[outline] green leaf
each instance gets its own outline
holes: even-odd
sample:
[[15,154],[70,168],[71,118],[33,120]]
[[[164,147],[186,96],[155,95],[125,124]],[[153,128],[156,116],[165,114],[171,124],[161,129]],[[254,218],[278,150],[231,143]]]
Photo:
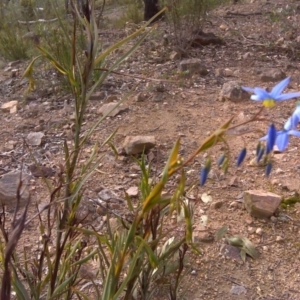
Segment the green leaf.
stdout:
[[251,257],[254,259],[258,258],[259,254],[254,245],[250,240],[244,237],[243,238],[242,237],[243,241],[244,244],[242,249]]
[[31,298],[28,294],[26,289],[23,284],[19,279],[16,273],[14,271],[13,281],[12,279],[12,284],[16,293],[17,299],[20,300],[30,300]]
[[246,260],[246,253],[242,248],[240,251],[241,260],[242,259],[244,263]]
[[148,255],[149,263],[151,264],[152,268],[156,268],[158,265],[158,259],[157,257],[152,250],[149,245],[148,242],[143,239],[139,236],[135,237],[138,239],[145,249]]
[[220,241],[226,234],[228,230],[227,226],[224,226],[222,227],[217,231],[215,236],[216,240],[216,241]]
[[237,236],[226,237],[226,239],[229,245],[240,247],[244,247],[242,246],[244,245],[243,238],[237,235]]
[[214,132],[207,138],[205,140],[196,152],[198,154],[210,148],[222,140],[234,117],[233,117],[225,123],[219,128]]
[[68,278],[54,290],[54,291],[51,298],[54,299],[65,290],[77,274],[74,274],[72,275]]

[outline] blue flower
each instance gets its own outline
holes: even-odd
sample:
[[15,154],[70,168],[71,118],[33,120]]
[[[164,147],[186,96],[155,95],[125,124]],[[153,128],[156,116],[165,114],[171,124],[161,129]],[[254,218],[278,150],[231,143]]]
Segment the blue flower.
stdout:
[[298,124],[300,121],[300,101],[299,103],[298,101],[297,106],[291,117],[291,118],[287,119],[289,120],[287,121],[285,126],[288,128],[296,129]]
[[267,178],[268,176],[269,178],[270,172],[271,174],[272,168],[273,166],[271,162],[268,162],[266,166],[265,173]]
[[243,148],[240,152],[237,159],[237,166],[240,166],[242,162],[243,162],[245,158],[247,153],[247,149],[245,148]]
[[267,147],[266,152],[267,154],[271,152],[273,149],[276,141],[277,133],[276,129],[274,125],[275,124],[271,124],[269,127],[267,137],[268,137],[267,140]]
[[300,92],[282,94],[283,90],[286,88],[290,81],[290,77],[287,77],[287,78],[278,83],[273,89],[269,92],[264,89],[258,87],[252,88],[246,87],[242,87],[242,89],[248,92],[253,93],[256,95],[252,95],[250,99],[256,101],[262,101],[264,106],[267,107],[272,107],[276,104],[274,103],[294,98],[300,97]]
[[209,159],[211,158],[207,159],[206,163],[203,169],[201,170],[200,175],[200,186],[203,186],[204,185],[206,181],[211,168],[211,159]]
[[[284,151],[288,145],[289,141],[289,136],[292,135],[298,137],[300,137],[300,131],[294,129],[293,124],[292,118],[291,116],[285,124],[283,130],[279,131],[276,132],[276,139],[275,143],[277,146],[280,152]],[[260,139],[261,140],[267,140],[267,144],[271,143],[273,139],[273,136],[272,136],[274,132],[271,132],[271,130],[269,130],[267,135]],[[268,152],[268,150],[271,145],[266,147]]]

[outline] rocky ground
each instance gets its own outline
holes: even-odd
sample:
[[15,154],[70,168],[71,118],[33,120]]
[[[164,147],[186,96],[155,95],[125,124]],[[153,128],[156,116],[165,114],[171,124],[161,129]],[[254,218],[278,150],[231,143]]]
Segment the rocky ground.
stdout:
[[[135,146],[130,145],[132,136],[139,136],[146,140],[150,149],[146,159],[153,165],[152,178],[159,175],[176,140],[181,138],[181,155],[186,159],[206,137],[227,120],[234,116],[233,124],[242,123],[252,118],[260,109],[260,104],[252,103],[247,93],[241,91],[240,86],[253,86],[271,87],[287,76],[291,76],[291,83],[286,91],[300,91],[300,7],[298,1],[278,0],[264,1],[248,1],[219,8],[212,12],[203,29],[205,33],[212,32],[224,42],[208,43],[191,48],[182,55],[172,44],[172,32],[167,30],[162,39],[166,24],[162,21],[157,28],[157,35],[147,40],[136,53],[125,62],[117,74],[112,75],[91,99],[85,120],[84,130],[88,130],[110,105],[121,99],[134,87],[134,91],[116,112],[99,125],[81,155],[81,163],[88,158],[96,141],[102,143],[115,129],[120,128],[113,141],[120,154],[116,160],[113,152],[107,148],[99,151],[104,158],[95,173],[88,182],[83,206],[90,214],[89,221],[96,227],[102,228],[107,218],[91,204],[90,199],[120,199],[113,205],[116,213],[123,213],[124,190],[128,190],[132,197],[136,197],[140,173],[139,169],[129,154],[135,153]],[[299,285],[299,225],[300,207],[299,203],[287,208],[279,207],[275,214],[267,218],[253,217],[244,207],[245,191],[258,190],[266,197],[269,191],[287,199],[300,192],[300,163],[299,140],[291,138],[289,148],[283,153],[273,152],[274,169],[269,178],[264,177],[264,167],[254,163],[256,145],[259,137],[265,134],[270,120],[275,120],[277,124],[283,124],[295,108],[296,100],[281,103],[263,115],[266,121],[250,123],[230,133],[228,143],[231,152],[232,164],[226,177],[216,168],[215,161],[225,148],[220,145],[194,159],[187,169],[187,198],[195,204],[195,239],[201,242],[202,256],[196,256],[190,251],[187,262],[188,274],[182,285],[182,299],[300,299]],[[13,200],[10,190],[15,190],[18,179],[7,178],[6,173],[22,169],[28,176],[29,191],[32,196],[31,215],[37,212],[37,208],[48,201],[50,196],[40,175],[53,177],[59,164],[63,162],[63,140],[71,141],[73,134],[73,114],[74,104],[71,96],[58,88],[57,83],[60,79],[53,70],[46,69],[39,72],[37,90],[25,98],[27,82],[21,77],[28,62],[19,62],[6,63],[0,73],[1,136],[0,155],[0,196],[10,212]],[[256,260],[248,257],[244,263],[236,250],[225,246],[223,240],[217,241],[213,237],[222,226],[228,226],[228,234],[246,237],[254,243],[260,255]],[[37,224],[34,220],[26,227],[22,240],[23,246],[39,251]],[[214,161],[208,182],[204,187],[198,187],[199,173],[209,155]],[[99,32],[103,43],[107,45],[126,34],[125,30],[113,31],[104,31]],[[245,144],[249,152],[242,166],[237,168],[234,161]],[[34,168],[34,158],[43,166],[42,171]],[[160,290],[156,295],[157,299],[168,299]],[[276,208],[268,206],[266,210],[273,212]],[[262,205],[269,202],[263,197]]]

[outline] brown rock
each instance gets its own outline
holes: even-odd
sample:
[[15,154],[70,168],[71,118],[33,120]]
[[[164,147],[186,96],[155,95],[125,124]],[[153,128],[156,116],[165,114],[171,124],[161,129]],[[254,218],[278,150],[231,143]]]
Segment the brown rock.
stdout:
[[188,71],[191,73],[199,73],[202,75],[206,75],[208,72],[206,68],[200,59],[196,58],[191,58],[193,59],[189,59],[183,60],[180,62],[178,67],[179,71],[183,72]]
[[127,193],[129,197],[137,197],[139,192],[139,190],[137,186],[133,186],[126,190],[126,194]]
[[16,113],[17,111],[17,109],[18,101],[14,100],[12,101],[7,102],[3,104],[2,103],[1,110],[4,112]]
[[287,77],[285,73],[283,71],[276,69],[272,69],[270,70],[269,70],[260,75],[260,80],[264,82],[276,82],[282,80]]
[[38,166],[34,164],[30,166],[29,167],[29,168],[31,172],[34,177],[50,177],[54,175],[55,174],[55,170],[49,167],[43,166]]
[[225,244],[223,244],[220,249],[220,253],[226,257],[237,261],[241,261],[240,250],[239,248],[231,245]]
[[127,155],[131,155],[143,153],[141,152],[149,150],[152,148],[156,146],[155,137],[153,136],[127,136],[125,139],[124,144],[124,148]]
[[270,192],[266,192],[259,190],[248,190],[250,191],[245,191],[244,196],[244,204],[246,209],[252,216],[260,218],[267,218],[272,216],[273,215],[280,204],[282,200],[281,196],[278,195]]
[[239,82],[237,81],[231,81],[224,83],[224,84],[221,91],[220,92],[218,100],[221,101],[226,101],[226,100],[234,102],[241,102],[241,101],[249,99],[249,94],[241,89],[241,86]]
[[25,204],[26,204],[30,196],[27,184],[28,184],[29,178],[25,173],[17,172],[11,172],[2,176],[0,180],[0,204],[3,205],[11,206],[15,206],[17,202],[17,193],[21,178],[22,184],[22,185],[20,189],[20,205]]
[[[99,113],[103,115],[107,115],[113,117],[126,110],[128,109],[121,106],[116,107],[117,103],[116,102],[112,102],[110,103],[105,104],[99,109]],[[112,110],[115,106],[116,108],[113,110]]]

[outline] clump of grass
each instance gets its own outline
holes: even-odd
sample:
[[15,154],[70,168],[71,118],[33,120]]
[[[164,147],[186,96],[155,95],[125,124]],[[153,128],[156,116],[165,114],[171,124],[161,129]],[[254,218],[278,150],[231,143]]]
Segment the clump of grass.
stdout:
[[181,49],[185,49],[188,41],[201,30],[203,22],[205,19],[208,12],[218,6],[223,5],[230,2],[227,0],[163,0],[162,3],[169,8],[166,15],[169,23],[170,23],[174,33],[175,41],[176,45],[180,47]]
[[24,38],[22,38],[23,34],[21,31],[12,28],[8,26],[9,27],[3,27],[0,31],[0,55],[5,59],[10,61],[15,60],[24,59],[28,59],[30,56],[30,52],[32,48],[32,46],[28,40],[24,40]]
[[133,2],[135,3],[129,2],[131,3],[125,4],[124,10],[122,14],[119,18],[115,19],[113,23],[116,28],[124,28],[127,22],[131,23],[138,24],[142,22],[143,20],[143,9],[140,2],[136,1]]

